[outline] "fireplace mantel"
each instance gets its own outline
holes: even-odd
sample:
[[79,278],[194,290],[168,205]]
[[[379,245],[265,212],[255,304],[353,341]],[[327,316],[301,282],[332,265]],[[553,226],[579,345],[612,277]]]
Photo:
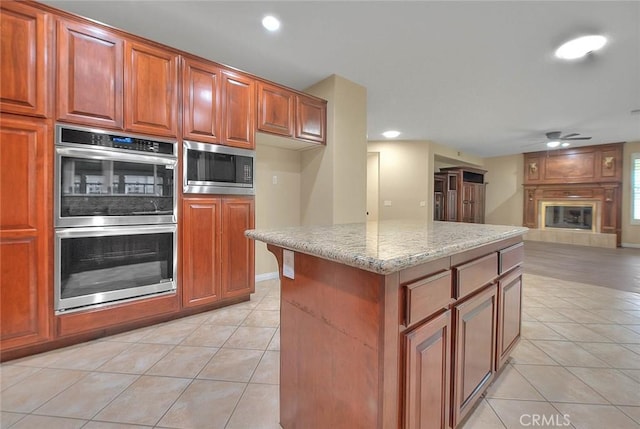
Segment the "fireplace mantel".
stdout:
[[598,212],[594,216],[598,223],[594,230],[608,234],[615,234],[618,247],[621,241],[621,188],[622,166],[622,143],[615,144],[592,146],[570,149],[530,153],[524,154],[524,214],[523,225],[535,229],[542,229],[540,222],[542,217],[540,211],[543,203],[553,202],[594,202]]

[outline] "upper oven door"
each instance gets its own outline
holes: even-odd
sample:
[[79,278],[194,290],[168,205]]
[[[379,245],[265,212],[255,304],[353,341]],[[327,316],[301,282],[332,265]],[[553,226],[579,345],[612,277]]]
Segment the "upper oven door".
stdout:
[[176,194],[175,171],[177,160],[173,156],[152,155],[58,146],[56,150],[55,171],[55,227],[176,223]]
[[183,175],[183,189],[184,193],[229,194],[254,195],[254,178],[253,174],[255,151],[212,144],[208,144],[186,141],[183,144]]

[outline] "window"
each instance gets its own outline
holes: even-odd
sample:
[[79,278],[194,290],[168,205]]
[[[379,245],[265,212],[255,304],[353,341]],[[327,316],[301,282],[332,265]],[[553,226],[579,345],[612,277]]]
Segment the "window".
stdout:
[[640,153],[636,153],[632,155],[631,177],[632,199],[632,217],[631,222],[636,224],[640,224]]

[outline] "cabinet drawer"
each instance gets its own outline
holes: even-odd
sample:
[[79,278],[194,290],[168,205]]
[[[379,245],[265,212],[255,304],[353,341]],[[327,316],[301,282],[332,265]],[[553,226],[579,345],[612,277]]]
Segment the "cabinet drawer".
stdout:
[[499,251],[499,273],[503,274],[509,271],[513,268],[519,265],[523,262],[524,254],[524,243],[519,243]]
[[458,299],[468,295],[494,280],[498,274],[498,253],[495,252],[488,255],[468,263],[459,266],[455,268],[456,274],[456,285],[454,295]]
[[419,281],[406,285],[406,303],[405,326],[409,326],[426,318],[437,312],[439,309],[447,308],[449,304],[453,302],[452,296],[451,275],[451,271],[448,270],[442,273],[428,277]]

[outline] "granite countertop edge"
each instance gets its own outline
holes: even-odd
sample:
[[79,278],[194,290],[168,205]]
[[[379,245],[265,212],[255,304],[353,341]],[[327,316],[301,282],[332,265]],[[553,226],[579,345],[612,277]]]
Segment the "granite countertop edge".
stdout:
[[408,251],[404,254],[397,257],[382,259],[342,249],[338,246],[292,237],[287,237],[287,227],[280,230],[251,230],[245,231],[245,235],[249,238],[284,248],[318,257],[368,271],[385,275],[441,258],[445,257],[503,240],[523,235],[527,232],[528,228],[515,226],[508,230],[500,233],[493,232],[481,238],[454,240],[449,244],[431,247],[414,252]]

